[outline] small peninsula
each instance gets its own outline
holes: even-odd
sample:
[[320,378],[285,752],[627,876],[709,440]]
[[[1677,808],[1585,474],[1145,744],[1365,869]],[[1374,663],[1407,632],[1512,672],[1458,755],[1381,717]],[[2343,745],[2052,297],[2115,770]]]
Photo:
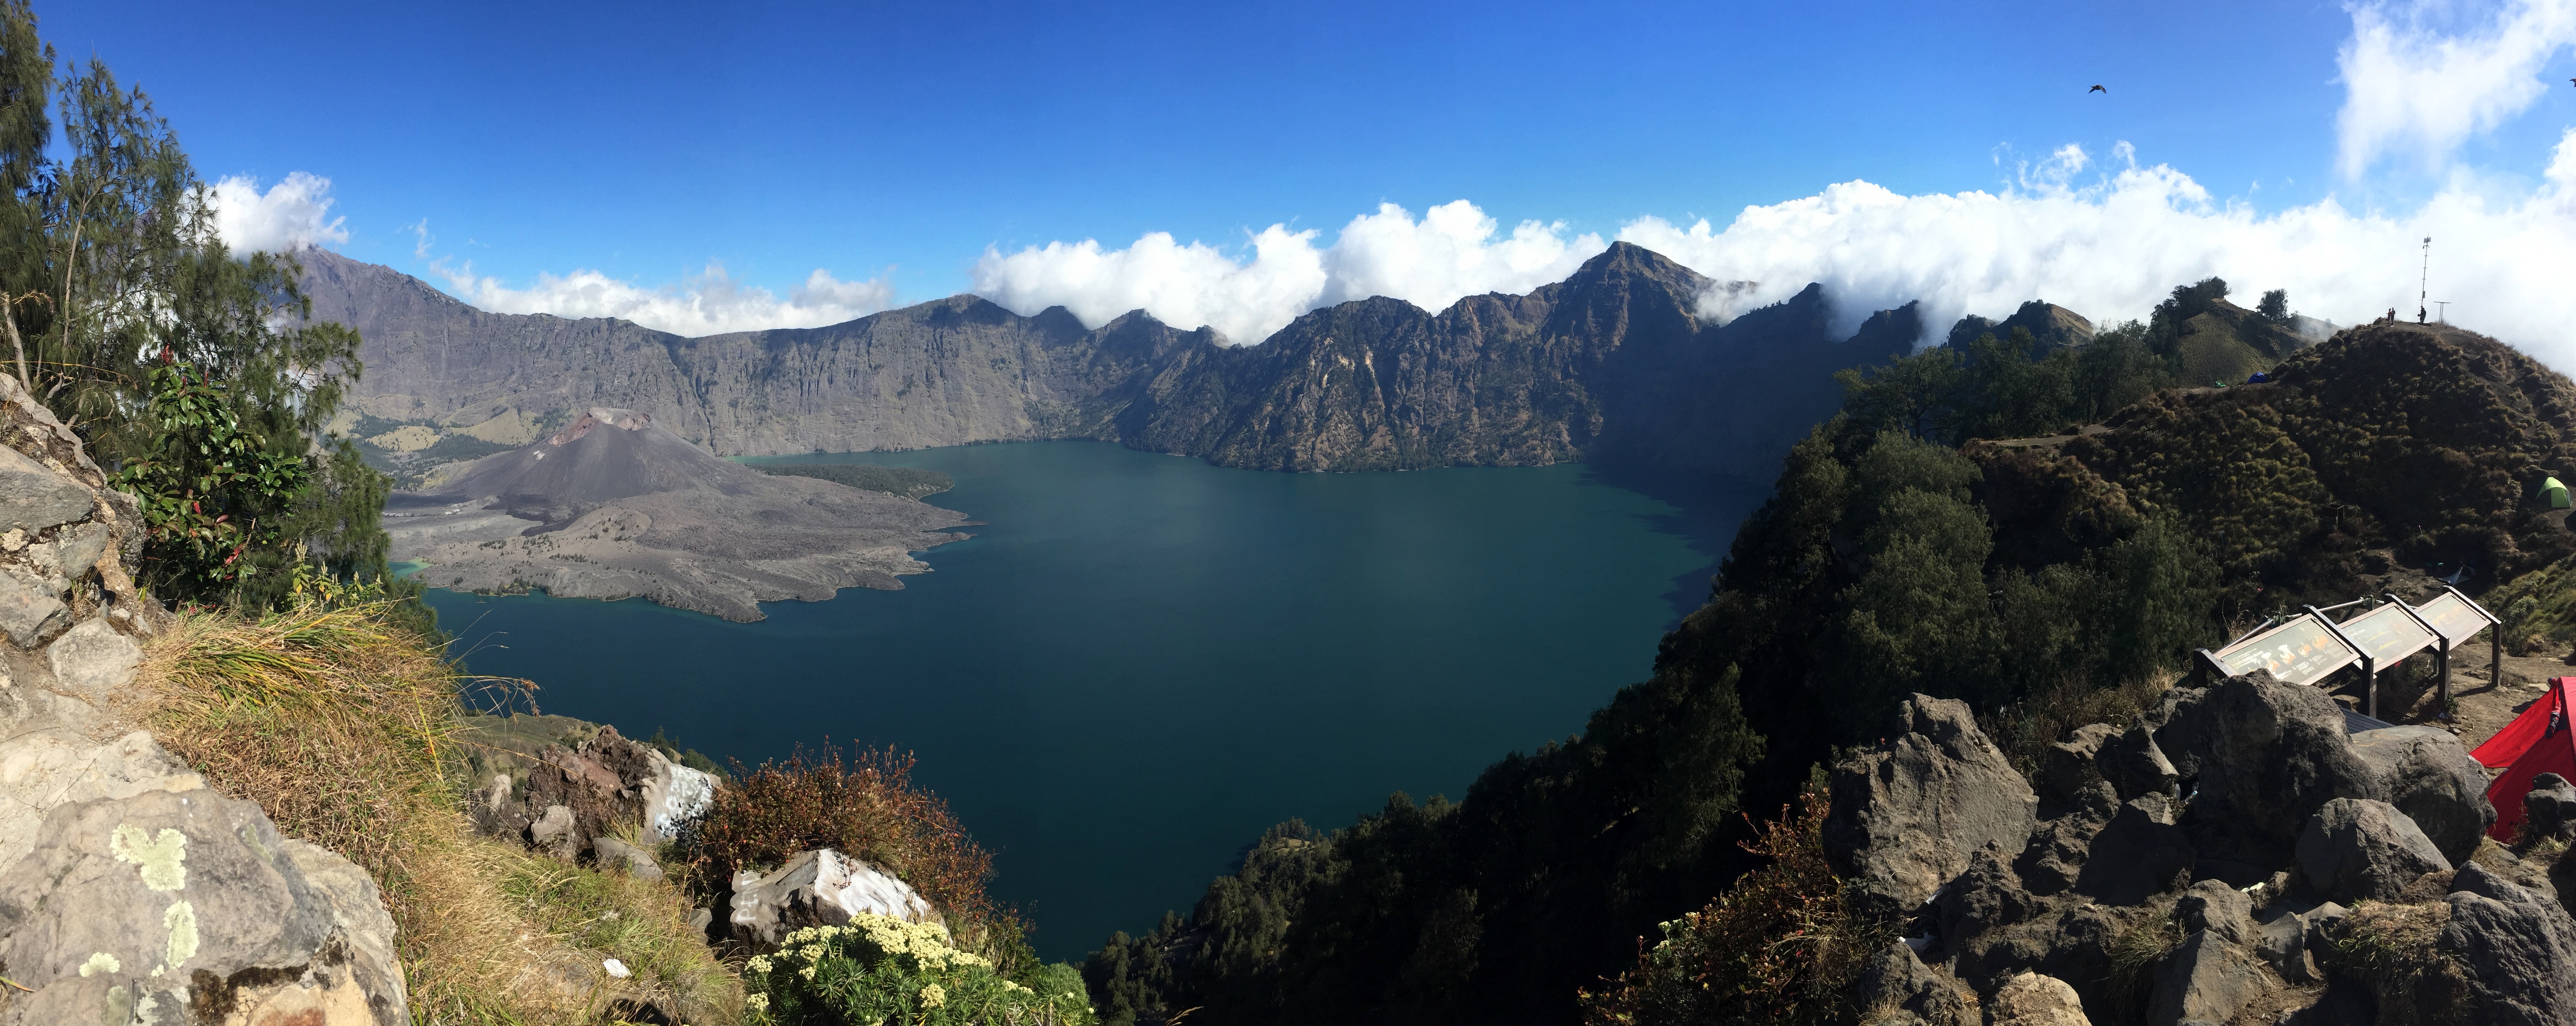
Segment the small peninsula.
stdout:
[[740,622],[762,620],[760,601],[828,599],[844,587],[899,589],[899,576],[929,570],[909,553],[969,536],[942,530],[970,523],[963,515],[911,498],[808,476],[767,473],[716,457],[632,410],[595,406],[546,439],[478,461],[430,492],[397,492],[389,499],[383,516],[395,559],[426,563],[420,578],[428,586],[480,592],[516,592],[539,587],[556,596],[610,599],[639,597]]

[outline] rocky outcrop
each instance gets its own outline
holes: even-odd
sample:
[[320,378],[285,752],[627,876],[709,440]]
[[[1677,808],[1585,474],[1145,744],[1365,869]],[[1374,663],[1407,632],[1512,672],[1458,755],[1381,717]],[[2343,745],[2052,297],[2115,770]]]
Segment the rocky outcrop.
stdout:
[[710,805],[716,784],[711,774],[676,763],[660,749],[624,738],[612,727],[604,726],[575,746],[549,745],[537,751],[520,774],[496,773],[474,794],[470,812],[477,829],[487,835],[518,839],[567,861],[595,858],[602,863],[638,869],[629,853],[649,855],[616,839],[622,827],[637,827],[648,844],[671,840]]
[[2309,885],[2333,900],[2348,904],[2364,899],[2390,900],[2398,898],[2417,877],[2451,868],[2450,864],[2410,818],[2387,803],[2374,800],[2335,799],[2311,816],[2297,845],[2297,860]]
[[1967,704],[1918,694],[1901,704],[1896,734],[1889,744],[1835,767],[1831,809],[1823,828],[1828,852],[1837,873],[1854,882],[1866,898],[1900,914],[1919,908],[1968,867],[1972,855],[1990,846],[2002,852],[2020,853],[2031,833],[2039,800],[2028,784],[1976,725]]
[[2145,723],[2182,782],[2189,815],[2183,825],[2202,858],[2219,858],[2254,866],[2285,866],[2310,816],[2335,798],[2380,799],[2386,794],[2377,771],[2357,755],[2347,740],[2343,711],[2321,690],[2285,684],[2260,671],[2203,688],[2170,689]]
[[[1825,854],[1871,913],[1896,916],[1909,940],[1873,956],[1849,996],[1867,1023],[1914,1023],[1985,1010],[1988,1022],[2138,1021],[2163,1026],[2197,1023],[2395,1021],[2458,1009],[2472,1022],[2565,1022],[2576,1009],[2576,940],[2541,867],[2489,843],[2456,863],[2388,796],[2403,797],[2447,824],[2477,827],[2479,805],[2465,799],[2453,741],[2407,730],[2345,736],[2342,715],[2323,694],[2256,675],[2170,692],[2129,728],[2088,725],[2040,755],[2035,792],[1999,759],[1985,758],[1963,707],[1917,695],[1900,705],[1902,734],[1836,767]],[[2011,812],[2028,802],[2040,813],[2026,828]]]
[[334,853],[282,837],[257,805],[217,794],[144,732],[129,730],[111,710],[134,687],[145,639],[170,626],[169,615],[139,595],[126,566],[141,542],[134,499],[111,489],[74,436],[5,375],[0,375],[0,968],[18,987],[0,995],[0,1026],[70,1023],[408,1023],[409,1012],[391,918],[368,875]]
[[34,848],[0,874],[0,961],[28,992],[0,1007],[0,1022],[38,1024],[84,1021],[171,1023],[184,1021],[408,1023],[409,1019],[388,916],[369,881],[345,860],[316,849],[292,850],[256,805],[199,790],[156,790],[57,806],[47,817]]
[[2473,853],[2498,816],[2486,798],[2487,775],[2457,736],[2432,726],[2402,726],[2354,733],[2347,739],[2356,755],[2378,773],[2385,800],[2414,822],[2451,864],[2463,862]]
[[2576,1022],[2576,941],[2576,924],[2560,906],[2473,862],[2454,876],[2453,891],[2443,899],[2451,911],[2440,938],[2467,976],[2471,1021],[2516,1026]]
[[862,911],[912,922],[942,922],[932,904],[893,874],[867,862],[828,848],[797,853],[775,870],[765,873],[744,870],[733,879],[728,920],[733,939],[755,951],[773,950],[787,933],[809,926],[844,925]]

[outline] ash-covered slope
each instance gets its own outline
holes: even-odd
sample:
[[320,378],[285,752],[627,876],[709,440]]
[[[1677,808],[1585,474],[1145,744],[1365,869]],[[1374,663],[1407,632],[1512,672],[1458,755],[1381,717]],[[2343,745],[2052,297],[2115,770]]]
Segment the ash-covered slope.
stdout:
[[956,513],[913,500],[810,478],[772,476],[717,458],[631,410],[596,406],[544,441],[479,461],[434,493],[396,493],[385,511],[395,559],[429,563],[421,577],[431,586],[481,591],[515,591],[536,587],[564,597],[636,597],[743,621],[762,619],[758,601],[827,599],[843,587],[900,588],[897,576],[929,569],[907,553],[965,537],[934,531],[966,522]]
[[1903,330],[1868,331],[1848,342],[1829,333],[1820,289],[1717,327],[1691,314],[1706,279],[1652,252],[1621,242],[1560,283],[1520,296],[1471,296],[1438,313],[1382,297],[1311,312],[1258,346],[1230,347],[1209,330],[1179,331],[1137,311],[1089,331],[1060,307],[1027,318],[964,294],[824,328],[734,333],[688,339],[615,320],[483,313],[396,271],[313,249],[300,252],[316,318],[350,324],[365,340],[354,406],[377,420],[453,433],[488,424],[559,424],[592,405],[637,409],[684,439],[725,455],[901,449],[997,440],[1094,438],[1231,465],[1289,470],[1391,469],[1613,460],[1768,476],[1785,445],[1832,411],[1839,397],[1830,372],[1900,354],[1921,332],[1907,310]]

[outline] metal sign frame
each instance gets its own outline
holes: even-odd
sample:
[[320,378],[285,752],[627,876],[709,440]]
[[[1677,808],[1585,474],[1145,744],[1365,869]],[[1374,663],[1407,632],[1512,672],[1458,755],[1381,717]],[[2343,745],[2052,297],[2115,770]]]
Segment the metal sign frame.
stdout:
[[[2273,669],[2274,659],[2243,667],[2231,665],[2248,653],[2267,650],[2267,643],[2292,630],[2303,628],[2333,642],[2342,653],[2325,652],[2325,665],[2283,680],[2312,687],[2346,666],[2359,663],[2366,679],[2365,716],[2378,717],[2378,671],[2428,648],[2435,652],[2439,673],[2439,695],[2446,712],[2450,697],[2450,653],[2482,631],[2489,631],[2493,655],[2489,680],[2501,682],[2501,619],[2453,586],[2445,586],[2440,594],[2422,606],[2410,606],[2391,593],[2382,596],[2388,604],[2363,612],[2339,624],[2323,610],[2308,605],[2301,614],[2217,648],[2195,650],[2195,674],[2212,674],[2221,679],[2258,668]],[[2423,632],[2423,640],[2405,639],[2381,652],[2367,647],[2344,630],[2360,623],[2362,633],[2373,638],[2392,631],[2369,621],[2373,618],[2392,620]],[[2422,612],[2445,600],[2454,600],[2484,623],[2455,637],[2445,631],[2463,626],[2447,611],[2438,611],[2442,624]],[[2283,660],[2285,669],[2297,666],[2295,661]]]

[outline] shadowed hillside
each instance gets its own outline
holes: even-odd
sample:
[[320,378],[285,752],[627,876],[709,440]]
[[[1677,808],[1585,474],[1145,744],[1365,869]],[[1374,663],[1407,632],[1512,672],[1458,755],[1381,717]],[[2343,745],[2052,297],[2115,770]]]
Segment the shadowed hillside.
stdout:
[[[1741,528],[1708,603],[1663,640],[1651,679],[1622,690],[1576,737],[1493,763],[1458,803],[1394,798],[1383,811],[1329,836],[1293,822],[1271,831],[1191,912],[1095,952],[1087,970],[1106,1022],[1170,1023],[1183,1012],[1222,1022],[1575,1022],[1578,991],[1637,964],[1639,938],[1706,902],[1757,861],[1738,848],[1745,813],[1774,816],[1844,752],[1887,735],[1886,715],[1911,693],[1966,700],[2021,772],[2067,727],[2099,720],[2125,722],[2184,652],[2274,611],[2393,590],[2413,601],[2464,564],[2469,591],[2576,549],[2563,517],[2522,498],[2528,479],[2576,466],[2575,385],[2506,346],[2457,328],[2377,323],[2279,361],[2274,385],[2154,390],[2090,425],[2084,416],[2171,373],[2150,355],[2156,326],[2127,326],[2070,350],[1986,336],[1847,377],[1847,410],[1793,448],[1772,499]],[[2059,426],[2078,428],[2046,436],[1974,440],[1976,425]]]

